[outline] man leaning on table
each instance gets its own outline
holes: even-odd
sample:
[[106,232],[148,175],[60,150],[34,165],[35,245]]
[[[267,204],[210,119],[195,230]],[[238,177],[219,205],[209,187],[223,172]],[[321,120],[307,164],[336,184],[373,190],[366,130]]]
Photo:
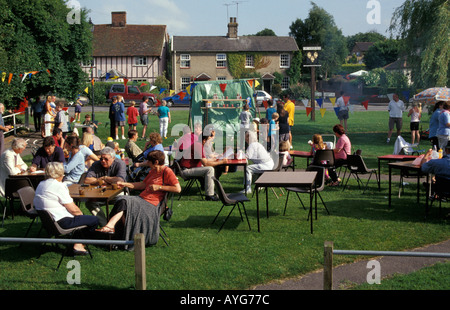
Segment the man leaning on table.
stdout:
[[[113,184],[119,181],[124,182],[126,179],[126,165],[123,160],[116,158],[114,148],[106,147],[100,151],[100,160],[93,163],[86,174],[85,184],[100,185],[99,180],[103,181],[106,184]],[[101,226],[105,226],[107,222],[106,216],[101,209],[102,203],[96,202],[90,202],[86,202],[86,207],[90,210],[92,214],[98,217]]]
[[50,162],[58,162],[65,163],[65,158],[64,153],[62,148],[56,146],[55,141],[52,136],[49,136],[44,138],[42,147],[38,149],[32,161],[32,165],[30,167],[30,171],[33,172],[39,169],[45,169],[46,165]]
[[425,154],[421,162],[421,168],[422,172],[427,173],[433,174],[436,176],[444,178],[450,180],[450,145],[447,145],[444,156],[439,159],[432,159],[428,161],[427,160],[431,155],[432,151],[431,149]]

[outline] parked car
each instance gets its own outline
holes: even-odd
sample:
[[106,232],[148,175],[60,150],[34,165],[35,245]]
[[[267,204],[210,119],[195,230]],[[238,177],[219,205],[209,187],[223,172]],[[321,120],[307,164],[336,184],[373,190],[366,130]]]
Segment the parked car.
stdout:
[[272,99],[272,96],[270,95],[265,91],[261,90],[257,90],[255,95],[256,99],[256,103],[260,105],[261,106],[263,106],[263,101],[268,101],[266,100]]
[[141,92],[138,86],[128,84],[126,88],[124,84],[112,84],[110,89],[107,93],[107,97],[108,101],[111,101],[113,96],[122,95],[126,104],[131,101],[135,101],[138,105],[142,100],[143,96],[147,96],[149,99],[149,103],[152,104],[156,103],[156,95],[151,93]]
[[[184,90],[172,96],[170,96],[163,98],[167,103],[168,106],[179,105],[189,105],[191,100],[191,98],[189,94]],[[183,93],[184,97],[179,95],[181,93]]]

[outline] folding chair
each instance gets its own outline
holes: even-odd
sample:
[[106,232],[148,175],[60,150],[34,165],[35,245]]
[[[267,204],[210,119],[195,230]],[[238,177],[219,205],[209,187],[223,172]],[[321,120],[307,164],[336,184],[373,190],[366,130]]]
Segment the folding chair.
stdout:
[[[173,199],[173,193],[166,192],[166,194],[163,200],[160,205],[161,210],[160,215],[160,217],[164,219],[165,221],[169,221],[172,215]],[[162,226],[160,221],[160,236],[168,247],[169,245],[167,241],[164,237],[164,236],[168,237],[167,233],[165,231]],[[171,201],[171,205],[169,208],[168,205],[169,198]],[[161,234],[162,231],[163,234]]]
[[[47,211],[43,210],[37,210],[38,215],[45,230],[46,230],[50,237],[66,236],[70,239],[72,238],[74,233],[77,231],[87,228],[87,226],[85,225],[80,226],[68,229],[63,229],[52,217]],[[63,252],[57,267],[56,269],[58,270],[61,264],[63,259],[69,251],[70,244],[66,244],[66,248]],[[92,260],[92,255],[86,244],[88,251]]]
[[6,218],[6,209],[8,205],[8,201],[9,203],[10,210],[12,217],[13,220],[14,218],[14,200],[19,198],[19,195],[17,194],[17,190],[24,187],[28,186],[33,187],[33,186],[29,178],[7,178],[5,181],[5,194],[6,202],[4,206],[4,209],[2,221],[2,227],[3,227],[5,216]]
[[[315,182],[316,184],[316,188],[312,187],[312,192],[316,191],[324,207],[328,214],[330,214],[322,197],[320,192],[324,190],[325,186],[325,178],[326,168],[319,166],[311,165],[307,167],[306,171],[317,171]],[[306,209],[299,195],[301,193],[306,193],[311,194],[311,188],[306,186],[304,187],[289,187],[285,188],[287,193],[283,215],[285,215],[290,192],[294,192],[297,196],[303,207],[306,211]]]
[[432,206],[434,201],[439,201],[439,214],[441,214],[441,205],[443,201],[448,202],[450,198],[450,180],[438,176],[434,176],[436,180],[434,186],[432,186],[432,194],[430,200],[431,201],[429,206],[430,210]]
[[178,175],[187,183],[181,192],[178,200],[180,200],[183,195],[184,194],[188,193],[194,184],[196,185],[198,190],[200,191],[200,195],[203,201],[203,196],[201,188],[202,180],[203,182],[203,177],[191,177],[184,174],[178,161],[174,160],[174,168],[176,169],[173,169],[177,175]]
[[17,190],[18,195],[21,202],[22,209],[26,215],[28,217],[32,220],[26,232],[24,237],[27,237],[30,230],[33,224],[38,217],[38,214],[34,206],[33,200],[35,195],[35,191],[33,187],[29,186],[27,186]]
[[368,184],[371,178],[372,174],[376,174],[375,175],[377,182],[379,191],[380,189],[380,182],[378,174],[376,169],[368,169],[363,159],[360,155],[347,155],[347,168],[350,172],[344,185],[343,190],[344,191],[346,187],[351,176],[353,175],[356,180],[357,180],[359,188],[361,188],[362,181],[359,177],[359,175],[369,174],[369,177],[365,186],[363,193],[364,193],[368,186]]
[[227,194],[224,190],[220,182],[217,178],[213,177],[213,180],[219,197],[223,205],[222,206],[211,224],[214,224],[216,220],[225,206],[232,206],[231,210],[223,222],[221,226],[218,231],[219,232],[223,227],[228,219],[235,208],[237,206],[242,220],[243,222],[243,218],[240,206],[242,206],[250,231],[251,229],[244,203],[250,201],[246,196],[246,195],[241,193],[237,193]]

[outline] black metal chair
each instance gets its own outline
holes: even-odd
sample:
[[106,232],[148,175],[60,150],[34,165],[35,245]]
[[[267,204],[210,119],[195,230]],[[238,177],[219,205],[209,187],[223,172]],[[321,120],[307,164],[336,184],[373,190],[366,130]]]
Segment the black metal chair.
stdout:
[[324,150],[317,150],[315,154],[311,165],[316,166],[321,166],[327,168],[335,168],[335,162],[334,151],[330,149],[326,149]]
[[439,214],[441,214],[441,206],[443,201],[447,203],[450,199],[450,180],[437,176],[435,176],[435,182],[432,186],[432,191],[430,199],[430,203],[429,208],[431,209],[432,206],[434,201],[439,201]]
[[360,155],[347,155],[347,169],[349,170],[349,174],[345,183],[343,190],[346,188],[349,180],[352,175],[357,180],[359,188],[361,188],[361,184],[364,182],[360,179],[359,175],[369,174],[369,177],[365,186],[363,193],[364,193],[368,186],[370,179],[374,173],[377,181],[379,191],[380,189],[380,182],[378,174],[376,169],[369,169],[366,165],[363,159]]
[[218,232],[222,229],[224,225],[234,210],[237,205],[242,221],[243,221],[243,218],[240,206],[242,206],[250,231],[251,229],[250,222],[249,222],[247,214],[244,203],[250,201],[245,194],[241,193],[237,193],[227,194],[224,190],[220,182],[217,178],[213,177],[213,182],[214,180],[216,190],[221,201],[223,205],[222,206],[211,224],[214,224],[216,220],[225,206],[232,206],[231,210],[222,224]]
[[[320,193],[320,192],[324,190],[325,186],[325,177],[326,169],[321,166],[310,165],[306,169],[306,171],[316,171],[317,173],[315,181],[316,188],[312,188],[313,194],[315,190],[328,214],[330,214],[329,210],[328,210],[324,201]],[[311,194],[311,188],[306,186],[304,187],[289,187],[285,188],[287,193],[283,215],[285,215],[290,192],[294,192],[297,196],[303,207],[306,211],[306,209],[299,195],[299,194],[306,193]]]
[[183,171],[177,160],[174,160],[173,169],[176,175],[178,175],[187,183],[184,187],[179,196],[179,201],[183,195],[189,192],[194,184],[196,185],[202,199],[203,201],[203,196],[202,192],[201,187],[202,182],[204,182],[204,178],[200,176],[201,177],[196,177],[187,176]]
[[[70,239],[72,238],[75,232],[84,229],[88,227],[85,225],[80,226],[68,229],[63,229],[53,218],[48,211],[42,210],[37,210],[40,219],[44,229],[46,230],[49,235],[49,237],[53,237],[66,236]],[[66,244],[66,248],[63,252],[57,267],[56,269],[58,270],[64,258],[68,252],[71,244]],[[86,247],[92,260],[92,255],[86,244]]]
[[[166,221],[169,221],[171,217],[173,212],[172,208],[173,198],[173,193],[166,192],[166,194],[160,205],[161,210],[160,215],[160,217]],[[162,226],[160,220],[160,236],[168,247],[169,245],[165,237],[169,237],[165,231]],[[169,199],[171,201],[171,205],[169,208],[168,203]]]
[[19,196],[17,192],[18,189],[29,186],[33,188],[33,186],[29,178],[7,178],[5,181],[5,194],[6,202],[4,206],[4,209],[2,221],[2,227],[3,227],[5,216],[6,218],[6,208],[9,206],[12,218],[13,220],[14,218],[14,200],[19,199]]
[[35,195],[35,191],[33,187],[29,186],[27,186],[17,190],[18,195],[21,202],[22,209],[27,217],[28,217],[32,220],[26,232],[24,237],[27,237],[30,230],[33,224],[38,217],[38,214],[34,206],[33,200]]

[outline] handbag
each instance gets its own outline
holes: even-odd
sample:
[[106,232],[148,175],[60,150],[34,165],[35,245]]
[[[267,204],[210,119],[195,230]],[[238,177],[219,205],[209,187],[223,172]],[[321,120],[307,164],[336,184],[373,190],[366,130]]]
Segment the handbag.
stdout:
[[[163,218],[165,221],[169,221],[171,218],[173,214],[173,208],[172,210],[173,204],[173,193],[171,196],[171,206],[169,207],[168,208],[167,203],[168,195],[170,195],[170,194],[166,194],[165,201],[166,199],[165,208],[165,209],[163,213]],[[162,177],[163,184],[161,185],[164,185],[164,174],[166,169],[164,169]]]

